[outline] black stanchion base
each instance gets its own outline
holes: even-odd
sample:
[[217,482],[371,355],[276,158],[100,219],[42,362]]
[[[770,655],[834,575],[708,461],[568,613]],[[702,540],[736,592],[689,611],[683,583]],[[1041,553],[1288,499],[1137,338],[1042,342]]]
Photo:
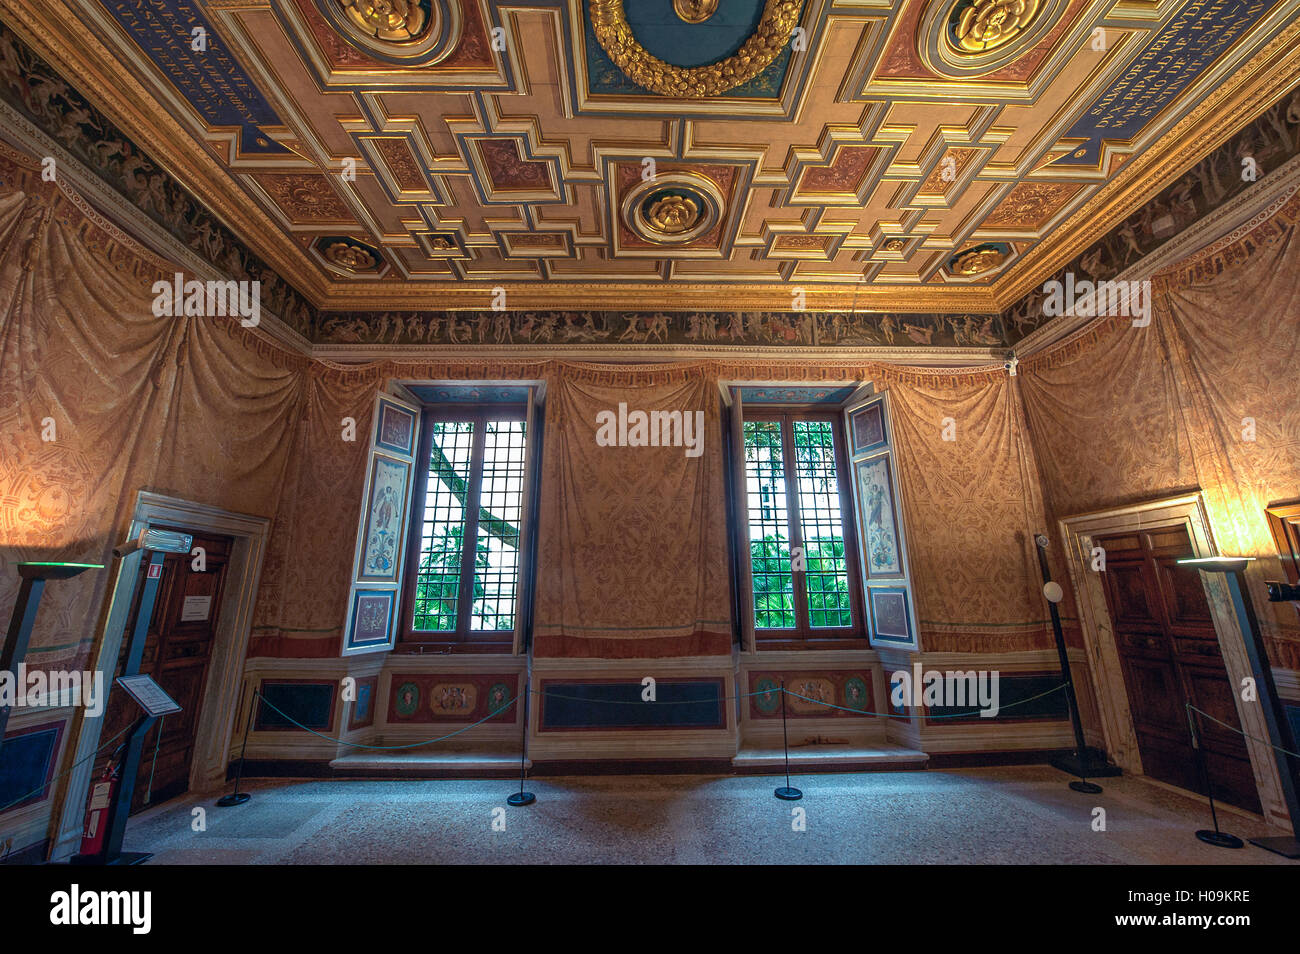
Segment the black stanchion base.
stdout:
[[1250,843],[1290,859],[1300,858],[1300,841],[1287,835],[1254,839],[1249,839]]
[[249,801],[252,796],[248,793],[234,793],[222,797],[216,801],[216,805],[222,807],[229,807],[243,804]]
[[1099,794],[1103,791],[1102,787],[1087,781],[1076,780],[1069,783],[1068,787],[1074,791],[1086,794]]
[[796,788],[790,787],[777,787],[774,793],[776,798],[783,800],[792,801],[801,799],[803,795],[802,791]]
[[1104,756],[1094,750],[1085,750],[1082,760],[1076,753],[1054,757],[1049,760],[1050,765],[1060,770],[1083,779],[1113,777],[1122,775],[1121,769],[1108,763]]
[[150,852],[121,852],[115,858],[108,860],[99,855],[75,855],[67,862],[71,865],[86,866],[121,866],[142,864],[154,855]]
[[1201,841],[1214,846],[1237,849],[1243,848],[1244,844],[1241,839],[1231,834],[1210,830],[1197,830],[1196,837]]
[[536,801],[535,795],[530,792],[517,792],[508,797],[507,802],[509,805],[517,807],[526,806],[532,804]]

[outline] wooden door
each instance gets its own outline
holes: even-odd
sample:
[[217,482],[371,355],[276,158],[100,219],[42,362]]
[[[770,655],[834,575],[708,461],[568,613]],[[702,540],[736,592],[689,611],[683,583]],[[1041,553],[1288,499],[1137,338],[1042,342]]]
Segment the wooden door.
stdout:
[[[1095,543],[1105,549],[1105,570],[1102,576],[1145,774],[1204,795],[1204,788],[1194,748],[1185,703],[1189,703],[1230,726],[1239,727],[1235,702],[1199,572],[1176,564],[1176,560],[1194,555],[1185,527],[1172,527],[1096,538]],[[1244,738],[1238,733],[1198,716],[1197,729],[1215,797],[1258,813],[1260,806]]]
[[[197,729],[232,544],[229,537],[194,534],[194,547],[204,547],[205,570],[194,570],[192,555],[168,554],[165,559],[139,672],[150,675],[182,708],[182,712],[165,717],[151,729],[145,738],[141,763],[132,800],[132,813],[187,791]],[[105,723],[105,738],[110,738],[140,715],[138,708],[119,687],[112,688]],[[117,674],[121,674],[138,605],[133,610],[118,663]],[[138,600],[148,559],[142,561],[136,592]]]

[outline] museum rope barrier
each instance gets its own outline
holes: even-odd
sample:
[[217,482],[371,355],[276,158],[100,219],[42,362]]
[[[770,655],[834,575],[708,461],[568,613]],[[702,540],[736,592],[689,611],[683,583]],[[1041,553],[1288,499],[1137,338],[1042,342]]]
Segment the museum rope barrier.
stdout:
[[[1188,702],[1185,706],[1209,800],[1215,829],[1197,832],[1197,837],[1210,844],[1226,847],[1243,847],[1240,839],[1219,830],[1216,811],[1194,721],[1193,712],[1256,743],[1267,745],[1289,756],[1300,758],[1300,754],[1251,735],[1213,716]],[[264,704],[292,725],[324,740],[356,748],[386,750],[401,750],[434,744],[453,738],[505,712],[521,698],[516,696],[481,719],[440,737],[399,745],[382,745],[359,743],[327,736],[304,725],[272,703],[258,690],[254,690],[251,702]],[[898,718],[900,713],[859,710],[815,699],[781,686],[719,698],[716,702],[734,701],[777,692],[781,693],[783,724],[785,720],[785,695],[827,708],[865,717]],[[0,807],[0,812],[7,810],[52,785],[85,762],[95,758],[124,735],[127,730],[123,729],[88,755],[35,789]],[[643,700],[603,700],[564,695],[543,690],[544,696],[578,702],[604,704],[662,705],[698,704],[716,700],[675,700],[663,702]],[[521,753],[521,791],[508,797],[509,804],[517,806],[531,804],[536,798],[524,789],[526,747]],[[999,711],[1033,702],[1066,688],[1063,683],[1040,693],[999,707]],[[803,794],[788,785],[788,735],[785,742],[786,786],[777,790],[777,798],[796,800]],[[236,794],[242,771],[248,733],[254,714],[251,705],[236,780]],[[928,719],[968,718],[979,709],[965,712],[927,716]],[[524,687],[525,713],[522,730],[526,737],[528,697],[533,693],[529,687]],[[241,800],[226,804],[242,804]]]
[[1223,722],[1203,711],[1190,703],[1185,703],[1185,708],[1197,713],[1203,717],[1223,727],[1235,732],[1252,741],[1269,746],[1277,751],[1293,757],[1300,758],[1300,753],[1295,752],[1267,741],[1248,734],[1241,729]]
[[[786,785],[776,790],[777,797],[787,801],[800,799],[803,793],[789,784],[789,749],[786,725],[785,697],[789,695],[811,703],[865,717],[898,717],[898,713],[882,713],[849,708],[814,699],[789,690],[782,686],[722,697],[715,700],[672,700],[663,702],[646,700],[603,700],[569,696],[543,689],[541,694],[545,697],[585,703],[631,705],[672,705],[720,703],[780,692],[782,705],[783,744],[786,772]],[[269,701],[255,689],[251,703],[261,702],[291,724],[324,740],[356,748],[386,750],[400,750],[435,744],[457,736],[503,713],[519,699],[518,695],[483,718],[441,737],[400,745],[381,745],[352,742],[327,736],[302,724]],[[526,685],[522,694],[525,701],[524,717],[521,724],[520,791],[510,796],[507,802],[515,807],[531,804],[536,800],[532,792],[525,792],[528,706],[532,690]],[[224,806],[243,804],[249,796],[239,793],[238,788],[241,779],[248,732],[253,719],[253,709],[251,704],[235,782],[235,791],[217,803]],[[1064,689],[1067,685],[1063,683],[1046,691],[998,708],[1005,709],[1028,703]],[[971,711],[928,718],[947,718],[970,717]]]
[[[1265,745],[1292,758],[1300,758],[1300,754],[1266,740],[1255,737],[1234,726],[1220,720],[1190,703],[1184,702],[1194,750],[1211,813],[1213,828],[1197,830],[1195,834],[1199,841],[1215,846],[1235,849],[1245,847],[1241,838],[1220,830],[1215,805],[1212,785],[1197,729],[1194,713],[1259,744]],[[1300,842],[1293,838],[1268,837],[1251,839],[1252,843],[1289,858],[1300,858]],[[1300,838],[1300,831],[1295,831],[1295,835]],[[1283,761],[1279,766],[1287,766]]]
[[51,786],[56,782],[65,777],[82,764],[97,757],[102,751],[122,737],[132,726],[129,725],[85,757],[75,762],[63,772],[45,781],[38,787],[24,794],[4,805],[0,805],[0,813],[6,811]]
[[[859,715],[899,718],[905,717],[904,713],[895,713],[873,712],[840,706],[805,696],[787,689],[781,689],[784,693],[818,705]],[[1067,684],[1063,683],[1039,694],[1005,705],[999,705],[999,711],[1007,709],[1033,701],[1064,689]],[[930,720],[956,718],[966,718],[981,710],[973,709],[969,711],[946,715],[927,715],[925,719]]]
[[298,722],[267,700],[258,690],[254,694],[267,706],[295,726],[327,741],[362,749],[401,750],[437,743],[452,738],[486,722],[509,709],[520,698],[517,696],[479,720],[446,735],[437,738],[400,745],[381,745],[358,743],[326,736]]

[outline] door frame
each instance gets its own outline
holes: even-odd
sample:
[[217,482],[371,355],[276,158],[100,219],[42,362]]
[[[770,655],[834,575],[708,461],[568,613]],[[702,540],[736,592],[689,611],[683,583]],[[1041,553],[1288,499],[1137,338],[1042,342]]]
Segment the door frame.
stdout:
[[[1112,534],[1182,526],[1186,530],[1196,557],[1219,556],[1202,494],[1197,492],[1068,517],[1058,522],[1079,614],[1086,655],[1093,670],[1092,682],[1107,752],[1118,767],[1133,774],[1144,774],[1120,659],[1102,581],[1091,568],[1094,538]],[[1238,691],[1233,694],[1265,820],[1288,831],[1290,826],[1270,746],[1251,740],[1269,737],[1261,707],[1244,703]],[[1224,577],[1216,574],[1202,574],[1202,580],[1228,678],[1234,688],[1251,674],[1245,643]]]
[[[189,791],[208,791],[224,784],[245,659],[251,632],[254,606],[270,529],[269,519],[235,512],[141,489],[138,496],[127,539],[134,539],[147,527],[167,525],[227,536],[233,541],[202,697],[202,710],[195,731],[194,751],[190,766]],[[75,733],[75,761],[81,763],[70,773],[61,806],[59,827],[51,857],[55,861],[78,850],[94,759],[89,758],[100,744],[103,717],[86,718],[83,711]],[[105,673],[114,672],[123,642],[144,550],[137,550],[118,562],[110,598],[108,617],[95,654],[94,668]]]

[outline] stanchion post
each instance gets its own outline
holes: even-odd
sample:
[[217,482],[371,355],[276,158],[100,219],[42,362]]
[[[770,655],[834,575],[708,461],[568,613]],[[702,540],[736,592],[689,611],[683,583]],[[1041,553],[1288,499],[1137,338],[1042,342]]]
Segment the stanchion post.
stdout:
[[1050,542],[1046,534],[1040,533],[1035,536],[1036,551],[1043,583],[1043,593],[1047,600],[1060,669],[1064,683],[1068,710],[1075,742],[1074,755],[1051,758],[1049,764],[1079,778],[1068,785],[1072,790],[1087,794],[1100,794],[1102,787],[1088,781],[1088,777],[1107,777],[1119,775],[1121,770],[1111,765],[1103,758],[1098,758],[1087,748],[1066,645],[1057,604],[1063,596],[1062,588],[1053,581],[1046,552]]
[[260,690],[255,687],[251,699],[241,746],[241,752],[237,768],[234,788],[232,793],[217,800],[216,804],[221,807],[230,807],[243,804],[250,800],[251,795],[247,793],[240,793],[239,786],[241,781],[248,735],[254,716],[254,708],[260,696]]
[[775,790],[775,795],[778,799],[790,801],[802,799],[802,791],[790,786],[789,774],[788,739],[786,708],[786,691],[783,678],[780,685],[784,759],[786,785]]
[[1192,705],[1186,703],[1186,708],[1193,745],[1203,783],[1205,787],[1214,826],[1213,830],[1202,829],[1196,832],[1196,838],[1213,846],[1238,849],[1244,847],[1243,841],[1234,835],[1220,831],[1212,791],[1212,786],[1201,747]]
[[509,796],[506,803],[517,808],[535,803],[536,798],[534,794],[524,790],[526,770],[527,736],[528,727],[530,687],[527,673],[525,673],[524,686],[524,703],[521,724],[520,788],[519,792]]

